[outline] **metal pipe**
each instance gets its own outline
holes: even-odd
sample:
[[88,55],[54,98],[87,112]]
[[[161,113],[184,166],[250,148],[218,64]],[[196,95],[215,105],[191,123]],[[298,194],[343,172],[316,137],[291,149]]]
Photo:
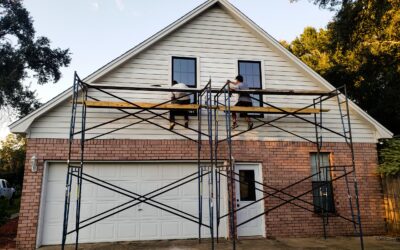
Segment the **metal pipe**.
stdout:
[[[290,199],[285,202],[284,202],[269,209],[268,209],[261,213],[237,225],[237,227],[238,227],[247,223],[257,218],[274,210],[286,204],[290,203],[290,202],[311,192],[318,188],[319,188],[323,185],[319,185],[319,186],[312,188],[312,189]],[[335,181],[344,177],[346,175],[342,175],[340,176],[335,178],[333,181]],[[351,173],[353,172],[348,172]]]

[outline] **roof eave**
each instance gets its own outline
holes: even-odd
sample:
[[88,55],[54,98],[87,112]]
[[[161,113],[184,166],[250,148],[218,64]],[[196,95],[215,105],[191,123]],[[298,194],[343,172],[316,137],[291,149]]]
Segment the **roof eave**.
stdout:
[[39,108],[26,116],[14,122],[9,125],[9,128],[12,133],[21,134],[26,134],[32,122],[45,113],[50,110],[54,107],[61,103],[65,101],[72,96],[72,87],[65,90],[44,104]]

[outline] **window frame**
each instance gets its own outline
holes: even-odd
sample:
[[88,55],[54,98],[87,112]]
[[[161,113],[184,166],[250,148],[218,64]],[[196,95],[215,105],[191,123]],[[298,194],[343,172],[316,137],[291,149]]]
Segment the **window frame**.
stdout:
[[[239,197],[240,201],[255,201],[257,200],[256,189],[255,180],[256,174],[254,169],[240,169],[238,173],[240,182],[239,185]],[[246,177],[245,173],[248,172],[252,173],[252,180],[248,181],[244,178]],[[243,197],[242,195],[243,193],[241,192],[245,190],[246,188],[248,196],[247,197]],[[241,173],[244,173],[244,175],[241,175]]]
[[195,57],[190,57],[176,56],[172,56],[171,61],[171,84],[172,86],[172,82],[176,79],[174,79],[174,60],[177,59],[190,60],[194,60],[194,68],[195,66],[194,75],[195,85],[194,87],[190,86],[187,87],[191,88],[195,88],[196,89],[198,84],[197,79],[197,58]]
[[[238,74],[243,75],[240,71],[240,64],[243,63],[257,63],[258,65],[259,70],[260,74],[259,77],[260,87],[258,88],[250,88],[248,89],[259,90],[263,89],[263,82],[262,65],[262,61],[254,60],[238,60],[237,66],[238,68]],[[264,114],[260,113],[249,113],[251,114],[247,114],[251,117],[263,118],[264,116]],[[259,100],[260,106],[258,107],[262,107],[264,106],[263,101],[263,95],[259,94],[253,94],[254,95],[258,95],[260,102]],[[246,77],[244,77],[244,81],[246,82]],[[252,101],[254,100],[253,98]]]
[[[324,185],[320,187],[326,187],[326,192],[329,192],[327,196],[328,202],[328,207],[326,212],[329,214],[335,214],[336,212],[334,193],[332,178],[332,172],[329,168],[329,170],[327,178],[329,180],[314,181],[311,177],[311,186],[313,189],[311,193],[312,195],[312,202],[314,206],[313,209],[315,214],[321,215],[322,210],[323,209],[319,208],[323,206],[323,204],[320,204],[320,196],[316,196],[314,192],[320,189],[314,189],[314,185],[318,185],[324,184]],[[312,163],[313,165],[313,157],[317,157],[317,152],[310,152],[310,161],[311,173],[312,175],[316,174],[312,171],[314,170]],[[329,164],[329,166],[332,166],[332,162],[331,158],[332,154],[331,152],[320,152],[321,155],[327,155]]]
[[[197,76],[198,78],[197,65],[197,58],[195,57],[176,56],[172,56],[171,59],[171,87],[174,80],[174,60],[177,59],[190,60],[194,60],[194,76],[195,86],[190,86],[186,85],[190,88],[192,88],[197,89],[198,85],[198,81]],[[189,112],[189,116],[195,116],[197,115],[197,111],[187,111]],[[197,102],[197,96],[194,92],[194,104],[198,103]]]

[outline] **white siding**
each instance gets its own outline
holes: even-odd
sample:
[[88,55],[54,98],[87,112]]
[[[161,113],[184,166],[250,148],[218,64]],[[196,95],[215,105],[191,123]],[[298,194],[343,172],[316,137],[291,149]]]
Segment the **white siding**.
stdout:
[[[270,88],[296,90],[325,90],[320,85],[304,75],[300,70],[262,42],[219,7],[214,7],[143,52],[139,54],[97,81],[97,84],[136,86],[160,85],[169,88],[171,80],[171,56],[184,56],[197,58],[198,76],[198,87],[204,86],[211,76],[214,88],[221,87],[227,79],[232,79],[237,73],[238,60],[250,60],[261,61],[263,73],[263,87]],[[66,102],[35,121],[31,126],[30,137],[35,138],[67,138],[69,133],[70,109],[70,103]],[[148,123],[142,123],[102,137],[103,138],[160,139],[177,139],[182,138]],[[287,133],[271,127],[264,127],[235,138],[240,139],[263,140],[301,140]],[[375,130],[357,115],[352,112],[352,126],[354,140],[360,142],[375,142]],[[295,118],[285,118],[273,124],[313,140],[315,136],[313,126]],[[282,107],[303,107],[312,103],[312,98],[308,97],[288,96],[268,96],[267,100],[273,104]],[[119,111],[100,109],[88,109],[88,127],[125,115]],[[328,113],[324,113],[324,125],[338,132],[342,132],[340,118],[335,99],[325,103],[323,108],[331,109]],[[134,92],[136,93],[120,92],[119,95],[132,101],[144,101],[157,103],[161,100],[167,100],[169,94],[165,93]],[[138,121],[131,117],[88,132],[88,137]],[[344,141],[331,133],[325,133],[325,141]],[[90,94],[101,100],[115,100],[99,92]],[[189,136],[197,138],[196,133],[176,127],[176,131],[183,132]],[[168,121],[156,118],[154,122],[167,127]],[[196,117],[191,117],[191,127],[197,128]],[[265,115],[264,120],[274,119],[277,115]],[[224,135],[223,130],[225,126],[221,121],[220,126],[220,135]],[[246,127],[246,123],[241,123],[238,131]],[[313,119],[313,115],[302,116],[307,119]],[[225,119],[221,115],[219,120]],[[144,117],[150,116],[143,113]]]

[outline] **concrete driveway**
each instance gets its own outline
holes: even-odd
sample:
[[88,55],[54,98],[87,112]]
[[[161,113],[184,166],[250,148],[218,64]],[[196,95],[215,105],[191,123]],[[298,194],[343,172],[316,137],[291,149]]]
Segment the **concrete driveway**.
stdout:
[[[358,238],[346,237],[335,237],[325,240],[322,238],[288,238],[266,239],[253,239],[239,240],[237,243],[237,249],[249,250],[268,249],[274,250],[277,249],[310,249],[314,250],[325,249],[340,249],[347,250],[360,249],[359,240]],[[145,249],[184,250],[202,250],[211,249],[210,241],[204,239],[200,245],[197,240],[170,240],[168,241],[155,241],[133,242],[106,243],[88,244],[80,244],[78,249],[114,250],[137,249]],[[386,237],[365,237],[365,249],[370,250],[374,249],[379,250],[400,250],[400,240],[398,239]],[[231,242],[225,240],[221,240],[220,243],[216,244],[215,249],[227,250],[232,248]],[[46,246],[39,249],[47,250],[60,249],[60,246]],[[74,249],[73,246],[69,246],[65,249]]]

